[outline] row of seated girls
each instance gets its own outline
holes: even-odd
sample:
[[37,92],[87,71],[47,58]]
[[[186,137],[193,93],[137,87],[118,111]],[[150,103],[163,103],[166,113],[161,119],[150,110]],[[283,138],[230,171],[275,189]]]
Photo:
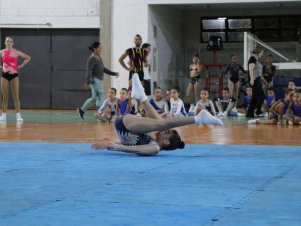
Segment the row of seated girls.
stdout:
[[285,122],[288,124],[298,125],[301,124],[301,92],[288,88],[285,91],[285,97],[280,99],[276,101],[269,107],[268,114],[268,119],[261,120],[259,119],[253,119],[248,121],[249,124],[264,124],[268,125],[277,124],[284,124]]
[[[263,108],[267,119],[263,120],[255,119],[249,120],[248,123],[253,124],[282,124],[286,121],[292,124],[299,124],[301,120],[301,94],[293,89],[287,88],[285,92],[285,97],[276,101],[274,91],[271,86],[267,91],[266,100],[264,101]],[[202,109],[206,109],[213,115],[218,117],[231,116],[231,115],[244,116],[249,106],[252,95],[252,88],[247,86],[243,105],[236,108],[236,100],[230,96],[229,89],[225,86],[221,96],[212,100],[209,99],[209,93],[207,89],[201,89],[199,101],[197,102],[194,114],[198,114]],[[135,114],[141,116],[145,116],[145,111],[140,106],[139,102],[131,98],[131,90],[124,88],[121,89],[119,93],[119,98],[116,97],[117,93],[116,88],[110,88],[107,94],[107,98],[94,116],[99,120],[103,122],[110,122],[120,115],[129,114]],[[150,101],[151,105],[155,108],[160,115],[164,117],[184,117],[191,113],[187,112],[184,104],[180,97],[180,90],[176,87],[166,92],[166,99],[160,87],[156,87]]]
[[[295,82],[292,80],[288,82],[288,86],[283,90],[284,94],[282,99],[282,97],[278,99],[276,98],[275,93],[273,87],[268,88],[265,95],[266,97],[263,103],[262,107],[262,111],[264,114],[259,116],[264,116],[268,119],[252,119],[247,122],[250,124],[293,124],[295,125],[300,124],[301,118],[301,108],[300,91],[297,90]],[[237,109],[239,115],[245,115],[245,114],[249,108],[249,105],[251,101],[252,95],[252,87],[246,87],[246,94],[244,98],[244,102],[243,106]]]
[[[253,124],[283,124],[285,123],[297,125],[301,124],[301,92],[296,90],[296,85],[293,80],[288,82],[288,87],[284,89],[285,96],[277,101],[273,87],[269,87],[267,90],[265,99],[262,106],[262,110],[264,114],[259,116],[265,116],[265,120],[255,119],[249,120],[248,123]],[[195,114],[197,114],[203,109],[207,109],[212,115],[217,116],[227,116],[231,115],[236,116],[245,116],[249,106],[252,96],[252,87],[246,87],[246,94],[244,97],[244,104],[236,109],[237,103],[236,99],[230,96],[229,88],[223,88],[222,96],[215,98],[212,102],[209,98],[209,93],[207,89],[203,89],[200,94],[200,100],[196,104],[196,110]],[[218,114],[216,113],[218,110]]]
[[[127,114],[136,114],[144,117],[144,110],[140,108],[140,104],[136,100],[131,98],[131,91],[125,88],[121,88],[119,98],[116,97],[117,92],[115,88],[110,88],[107,93],[107,97],[104,102],[95,115],[97,119],[103,122],[110,121],[116,116]],[[187,116],[188,112],[186,111],[185,106],[183,102],[180,97],[180,91],[178,87],[174,87],[169,91],[167,91],[167,96],[165,99],[161,87],[156,87],[154,91],[153,95],[150,99],[150,103],[157,111],[162,117],[172,117]],[[209,92],[205,89],[201,90],[200,96],[200,100],[197,102],[194,114],[198,114],[202,109],[207,109],[212,115],[216,116],[216,106],[219,112],[219,115],[226,115],[232,110],[235,105],[235,101],[229,96],[229,88],[224,88],[222,96],[213,101],[209,99]]]
[[108,91],[107,96],[101,107],[100,107],[95,115],[95,118],[103,122],[109,121],[108,122],[114,121],[115,118],[121,115],[128,114],[140,114],[138,110],[138,104],[137,100],[131,98],[131,90],[130,90],[126,88],[122,88],[119,93],[119,98],[116,97],[118,91],[114,88],[110,88]]
[[[103,122],[110,122],[120,115],[129,114],[135,114],[141,116],[145,116],[145,111],[141,107],[140,103],[134,99],[131,98],[131,91],[125,88],[121,88],[119,98],[116,97],[117,91],[115,88],[110,88],[107,93],[107,97],[98,111],[95,115],[96,119],[97,119]],[[163,92],[161,87],[155,88],[153,96],[150,98],[150,102],[160,115],[164,117],[170,117],[187,116],[183,101],[179,97],[179,88],[174,88],[169,91],[170,97],[169,95],[167,99],[163,98]]]

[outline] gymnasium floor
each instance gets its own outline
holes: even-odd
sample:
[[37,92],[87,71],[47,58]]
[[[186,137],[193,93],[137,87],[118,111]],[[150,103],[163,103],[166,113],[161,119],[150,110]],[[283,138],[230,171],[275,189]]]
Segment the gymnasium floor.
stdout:
[[287,126],[266,126],[246,125],[246,118],[224,118],[225,126],[221,128],[209,126],[186,126],[179,129],[187,145],[184,150],[178,150],[170,152],[160,152],[157,156],[143,157],[125,153],[105,151],[95,151],[90,148],[90,144],[104,138],[114,139],[115,135],[111,124],[95,123],[91,112],[84,121],[79,120],[74,111],[28,111],[23,112],[24,124],[16,124],[13,113],[9,115],[7,123],[0,126],[0,226],[88,226],[92,225],[119,226],[173,225],[178,226],[220,225],[224,226],[253,225],[301,225],[301,160],[300,135],[301,127]]

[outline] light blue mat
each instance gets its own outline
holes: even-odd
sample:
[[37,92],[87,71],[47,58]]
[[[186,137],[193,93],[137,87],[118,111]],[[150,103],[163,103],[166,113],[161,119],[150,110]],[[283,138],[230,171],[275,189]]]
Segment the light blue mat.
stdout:
[[152,157],[140,157],[133,154],[105,151],[92,151],[89,144],[76,143],[26,143],[0,142],[0,226],[128,226],[162,226],[166,225],[181,226],[219,225],[227,226],[252,225],[301,225],[301,147],[275,146],[211,145],[187,145],[185,149],[171,152],[162,152]]

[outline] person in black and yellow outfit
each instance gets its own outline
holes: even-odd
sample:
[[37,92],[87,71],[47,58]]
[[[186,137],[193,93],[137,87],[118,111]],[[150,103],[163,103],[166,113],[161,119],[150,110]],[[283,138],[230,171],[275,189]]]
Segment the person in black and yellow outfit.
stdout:
[[[144,84],[143,83],[144,79],[143,66],[147,66],[147,52],[146,50],[141,48],[142,41],[142,37],[138,34],[137,34],[134,39],[135,47],[127,49],[121,56],[119,59],[119,61],[122,67],[128,71],[129,71],[129,87],[131,87],[132,74],[137,73],[142,84],[143,86]],[[129,65],[125,65],[124,59],[129,56]]]

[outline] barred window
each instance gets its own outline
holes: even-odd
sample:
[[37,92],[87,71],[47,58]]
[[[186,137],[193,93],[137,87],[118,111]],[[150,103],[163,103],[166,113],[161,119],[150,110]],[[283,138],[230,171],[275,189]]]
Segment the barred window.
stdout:
[[208,42],[209,38],[214,35],[221,36],[223,42],[243,42],[243,32],[247,31],[253,33],[260,39],[267,42],[295,41],[298,40],[298,29],[301,29],[301,15],[293,15],[291,16],[264,16],[242,17],[233,17],[207,18],[201,18],[201,33],[200,38],[201,42]]

